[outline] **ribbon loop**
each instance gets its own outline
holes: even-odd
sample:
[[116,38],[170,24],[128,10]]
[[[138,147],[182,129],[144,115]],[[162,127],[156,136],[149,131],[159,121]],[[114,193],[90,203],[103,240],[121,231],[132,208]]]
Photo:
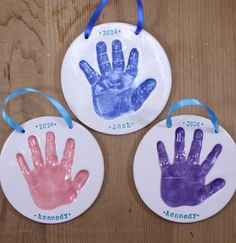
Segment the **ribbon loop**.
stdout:
[[[92,15],[85,30],[84,37],[85,35],[85,39],[88,39],[97,20],[105,7],[108,3],[109,0],[101,0],[100,3]],[[138,9],[137,13],[138,17],[137,24],[137,28],[135,32],[136,36],[137,35],[142,31],[144,24],[144,11],[143,7],[142,0],[136,0],[137,2]]]
[[186,106],[200,106],[204,107],[208,114],[208,116],[212,123],[214,127],[216,133],[219,133],[219,123],[217,117],[212,109],[211,109],[202,102],[196,99],[182,99],[175,103],[169,108],[166,121],[166,125],[168,128],[172,127],[172,125],[171,114],[177,110],[182,108]]
[[5,106],[9,103],[9,101],[19,95],[25,94],[28,93],[36,93],[40,94],[48,100],[50,101],[50,102],[56,109],[64,119],[70,129],[74,127],[73,126],[72,120],[69,114],[63,106],[56,100],[51,96],[47,94],[32,88],[24,88],[15,91],[9,94],[5,99],[2,106],[2,116],[8,125],[17,131],[21,133],[23,133],[26,131],[21,126],[12,119],[9,116],[6,112],[5,110]]

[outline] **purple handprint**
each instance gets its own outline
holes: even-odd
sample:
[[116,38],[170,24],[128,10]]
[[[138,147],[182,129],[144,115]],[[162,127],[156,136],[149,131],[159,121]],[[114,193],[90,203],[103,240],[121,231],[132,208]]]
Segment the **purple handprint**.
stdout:
[[105,119],[114,119],[128,113],[138,111],[147,99],[156,86],[156,79],[147,79],[137,87],[135,87],[134,81],[138,73],[138,65],[139,53],[137,49],[135,48],[131,50],[129,59],[126,69],[122,47],[120,40],[114,40],[112,44],[112,59],[113,57],[112,67],[109,61],[107,53],[107,45],[103,42],[99,42],[97,45],[97,59],[101,74],[99,74],[84,60],[80,61],[79,65],[91,86],[92,91],[93,105],[96,113],[101,117]]
[[198,205],[225,186],[225,180],[221,178],[217,178],[205,186],[205,178],[214,165],[222,150],[222,145],[216,144],[201,165],[199,163],[203,137],[203,131],[200,129],[195,130],[193,139],[188,157],[186,158],[184,150],[185,144],[185,132],[183,128],[180,127],[176,129],[175,140],[175,151],[173,164],[170,164],[168,156],[163,142],[159,141],[157,144],[157,149],[161,171],[161,197],[166,204],[171,207],[177,207],[185,205],[192,206]]

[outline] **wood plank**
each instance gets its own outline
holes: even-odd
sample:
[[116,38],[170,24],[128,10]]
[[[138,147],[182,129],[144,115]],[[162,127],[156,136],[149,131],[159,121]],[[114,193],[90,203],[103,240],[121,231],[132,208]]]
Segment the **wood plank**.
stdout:
[[[210,219],[199,223],[186,225],[170,223],[153,214],[142,202],[137,193],[133,182],[132,171],[133,156],[140,140],[147,131],[155,124],[165,118],[166,110],[149,126],[141,131],[127,136],[113,137],[91,131],[99,142],[104,153],[105,159],[106,176],[103,188],[95,204],[82,216],[68,223],[48,226],[32,222],[15,211],[0,192],[0,242],[29,242],[34,243],[41,242],[50,243],[55,242],[122,243],[135,242],[190,243],[206,242],[210,243],[221,242],[234,243],[236,238],[236,218],[234,213],[236,209],[236,201],[234,197],[224,210]],[[165,48],[171,62],[173,78],[173,86],[171,96],[167,106],[181,98],[194,97],[202,100],[215,110],[223,127],[236,139],[236,94],[236,0],[144,0],[146,18],[145,29],[155,36]],[[92,12],[99,0],[0,0],[0,102],[9,92],[22,87],[34,87],[53,95],[66,106],[61,90],[60,81],[60,71],[63,57],[70,43],[83,31]],[[36,116],[57,114],[55,110],[45,101],[41,97],[28,95],[17,98],[8,105],[8,112],[20,122]],[[118,21],[136,24],[136,10],[135,1],[117,1],[111,1],[99,19],[98,23]],[[11,130],[0,118],[0,147],[4,142]],[[189,112],[198,115],[206,115],[200,108],[187,108],[177,114]]]

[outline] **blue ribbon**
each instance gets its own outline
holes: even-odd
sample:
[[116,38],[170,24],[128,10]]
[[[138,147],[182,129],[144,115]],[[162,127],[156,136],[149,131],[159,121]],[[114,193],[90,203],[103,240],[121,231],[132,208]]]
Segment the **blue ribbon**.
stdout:
[[169,128],[173,126],[172,125],[171,114],[177,110],[183,108],[181,107],[190,106],[200,106],[204,107],[208,114],[208,116],[212,123],[214,127],[216,133],[219,133],[219,123],[217,117],[213,111],[212,109],[211,109],[202,102],[196,99],[183,99],[175,103],[169,108],[166,122],[166,126]]
[[17,123],[9,117],[4,108],[8,103],[9,101],[19,95],[29,93],[36,93],[40,94],[50,101],[50,102],[57,110],[64,119],[66,122],[69,128],[73,128],[73,125],[72,120],[69,114],[61,104],[51,96],[44,93],[35,89],[29,88],[24,88],[15,91],[8,95],[5,99],[2,106],[2,116],[4,120],[5,120],[7,124],[17,131],[21,133],[25,133],[25,130]]
[[[107,4],[109,0],[101,0],[100,3],[97,8],[92,15],[85,30],[85,31],[84,35],[86,39],[88,39],[96,22],[100,15],[103,10]],[[144,11],[143,7],[142,0],[135,0],[137,1],[138,9],[138,15],[137,28],[135,32],[136,36],[137,35],[142,31],[144,24]]]
[[143,7],[142,0],[137,0],[138,10],[138,15],[137,28],[135,32],[136,35],[138,35],[142,30],[144,26],[144,11]]

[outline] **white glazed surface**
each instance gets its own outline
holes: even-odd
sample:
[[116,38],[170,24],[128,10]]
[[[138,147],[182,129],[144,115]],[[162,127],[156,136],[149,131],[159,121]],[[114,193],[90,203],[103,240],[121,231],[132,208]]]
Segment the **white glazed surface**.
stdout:
[[[0,163],[1,169],[0,174],[1,186],[8,200],[15,209],[26,217],[38,222],[52,224],[68,221],[80,215],[88,209],[93,203],[99,194],[103,182],[104,172],[104,165],[102,153],[97,142],[91,134],[82,126],[75,122],[73,122],[73,128],[69,129],[63,118],[51,116],[53,117],[39,117],[28,121],[21,125],[26,131],[24,134],[13,131],[6,141],[3,147],[0,158]],[[56,148],[59,162],[61,161],[66,140],[69,138],[74,138],[76,145],[71,175],[72,180],[79,171],[84,169],[89,171],[89,176],[88,180],[76,199],[70,204],[66,205],[50,210],[42,210],[36,206],[32,199],[25,179],[16,161],[16,154],[21,152],[24,156],[26,161],[31,169],[33,168],[32,160],[28,144],[28,137],[33,134],[37,137],[42,153],[43,159],[45,156],[45,151],[44,153],[46,134],[49,131],[54,132],[56,139]],[[39,124],[57,124],[49,128],[45,125],[46,129],[38,129],[40,128]]]
[[[139,35],[135,35],[136,26],[122,23],[109,23],[100,25],[94,27],[89,39],[85,39],[82,33],[70,46],[64,58],[62,66],[61,75],[62,89],[66,100],[70,108],[79,120],[91,128],[100,132],[115,135],[126,134],[134,132],[141,129],[150,123],[158,116],[165,106],[169,97],[171,86],[171,71],[169,62],[165,52],[157,40],[150,34],[143,30]],[[123,48],[125,64],[126,65],[132,48],[137,48],[139,52],[139,58],[138,75],[134,81],[136,87],[148,78],[152,78],[156,80],[157,84],[154,90],[151,94],[148,99],[143,105],[141,109],[136,112],[127,114],[112,120],[105,120],[97,115],[93,107],[91,88],[84,74],[78,65],[81,60],[85,60],[99,73],[99,69],[96,56],[96,44],[101,41],[105,42],[107,46],[107,54],[111,63],[112,57],[112,41],[117,39],[120,40]],[[114,35],[102,35],[103,31],[111,30],[116,29],[121,31]],[[127,128],[128,123],[131,127]]]
[[[138,193],[146,205],[154,212],[165,219],[182,223],[190,223],[200,221],[209,218],[224,208],[234,194],[236,182],[235,178],[236,168],[235,157],[236,159],[236,147],[234,141],[226,131],[221,126],[219,134],[215,134],[213,126],[210,120],[199,116],[185,115],[172,117],[173,126],[170,128],[166,128],[166,120],[162,121],[149,130],[140,143],[135,156],[133,170],[135,183]],[[162,141],[164,143],[171,163],[173,162],[174,154],[175,129],[182,126],[185,130],[185,153],[188,154],[193,137],[194,130],[200,128],[204,133],[200,163],[201,164],[215,145],[219,143],[223,146],[222,152],[218,158],[215,164],[207,176],[205,183],[207,184],[217,178],[223,178],[226,182],[225,186],[220,190],[200,204],[196,206],[190,206],[170,207],[161,199],[160,189],[161,173],[156,145],[158,141]],[[194,124],[200,124],[200,127],[196,126],[187,126],[187,121],[197,122]],[[175,215],[181,215],[187,215],[188,218],[184,219],[175,218]],[[195,215],[193,220],[194,213]]]

